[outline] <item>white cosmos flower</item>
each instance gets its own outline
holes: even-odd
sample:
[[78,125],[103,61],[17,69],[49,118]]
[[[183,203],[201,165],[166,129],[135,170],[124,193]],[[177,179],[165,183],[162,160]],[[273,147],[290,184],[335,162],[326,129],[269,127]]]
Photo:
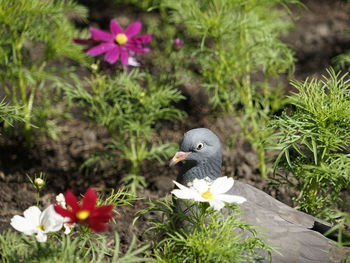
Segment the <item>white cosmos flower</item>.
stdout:
[[189,188],[179,183],[174,181],[174,182],[179,188],[170,192],[179,198],[184,199],[189,199],[200,202],[209,202],[210,206],[217,210],[221,210],[225,206],[225,202],[228,203],[236,203],[240,204],[246,201],[244,197],[236,195],[224,194],[231,189],[234,183],[233,178],[229,178],[225,176],[226,177],[220,177],[215,180],[211,182],[207,180],[203,179],[195,179]]
[[49,205],[42,213],[39,208],[35,206],[30,207],[24,211],[24,217],[16,215],[11,219],[11,226],[18,231],[22,232],[26,235],[31,235],[36,234],[36,238],[38,242],[46,242],[47,238],[47,233],[52,232],[56,232],[61,229],[64,222],[64,218],[55,212],[53,205]]
[[[66,203],[64,195],[61,192],[60,194],[56,196],[56,200],[57,204],[64,208],[66,208]],[[64,223],[63,225],[65,229],[64,234],[68,235],[72,230],[74,228],[75,224],[70,224]],[[69,220],[68,218],[67,220]],[[66,220],[65,222],[67,222]]]

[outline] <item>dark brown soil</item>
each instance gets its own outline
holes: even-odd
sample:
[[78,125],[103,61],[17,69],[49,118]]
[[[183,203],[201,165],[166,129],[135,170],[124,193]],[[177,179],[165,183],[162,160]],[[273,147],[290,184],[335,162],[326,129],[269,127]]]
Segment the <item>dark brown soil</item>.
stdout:
[[[100,189],[118,189],[123,171],[114,170],[103,173],[81,172],[79,168],[89,154],[102,149],[104,144],[108,139],[107,133],[102,129],[98,129],[89,126],[88,122],[78,114],[73,113],[73,118],[60,123],[61,134],[58,140],[43,138],[36,140],[34,146],[30,149],[26,148],[17,138],[9,138],[3,133],[0,137],[0,231],[10,229],[9,222],[13,215],[20,214],[27,208],[35,204],[35,191],[27,179],[26,174],[32,177],[36,174],[44,173],[47,178],[47,184],[41,193],[41,206],[44,207],[53,202],[57,194],[63,192],[68,188],[77,194],[82,194],[89,187],[94,187]],[[295,51],[297,59],[296,69],[293,77],[300,80],[310,77],[322,75],[331,63],[332,58],[350,48],[350,34],[346,32],[350,27],[350,4],[345,1],[325,0],[303,1],[307,9],[303,10],[292,8],[296,23],[296,28],[284,39]],[[229,134],[240,132],[239,127],[233,118],[211,118],[208,114],[207,105],[201,101],[197,103],[199,98],[206,98],[203,90],[195,93],[188,88],[188,118],[182,123],[173,124],[167,123],[160,123],[157,127],[157,135],[165,141],[179,142],[186,130],[197,127],[208,127],[218,134],[222,141],[228,140]],[[257,157],[251,145],[239,138],[234,146],[224,151],[224,174],[249,183],[261,189],[268,191],[271,195],[288,204],[293,206],[292,197],[296,194],[287,188],[275,189],[267,188],[267,182],[262,179],[257,168]],[[153,162],[146,162],[142,168],[142,173],[148,184],[147,188],[137,194],[142,197],[155,199],[164,197],[173,187],[172,180],[176,178],[177,171],[173,168],[169,168],[167,162],[160,164]],[[122,207],[110,232],[115,229],[119,232],[124,249],[128,246],[134,233],[139,240],[143,240],[141,235],[146,225],[143,221],[139,221],[135,226],[131,225],[135,212],[144,207],[145,201],[134,202],[134,206]],[[100,12],[92,11],[91,16],[92,21],[108,20],[114,16],[114,12],[106,11],[102,17]]]

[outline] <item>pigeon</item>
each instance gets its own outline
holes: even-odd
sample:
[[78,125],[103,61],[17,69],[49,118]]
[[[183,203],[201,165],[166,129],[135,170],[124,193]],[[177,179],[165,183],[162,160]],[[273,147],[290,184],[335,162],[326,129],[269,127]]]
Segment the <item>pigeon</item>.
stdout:
[[[278,252],[272,252],[272,262],[279,263],[317,263],[340,262],[344,252],[336,246],[335,242],[323,235],[327,230],[331,229],[331,225],[317,218],[297,210],[281,202],[264,192],[248,184],[235,180],[233,187],[226,193],[229,194],[242,196],[248,200],[240,205],[241,213],[241,219],[258,228],[263,230],[263,233],[266,238],[266,243],[276,249]],[[196,128],[185,133],[179,150],[174,156],[170,162],[170,167],[180,162],[181,164],[177,181],[185,186],[196,178],[201,179],[208,178],[214,180],[222,175],[222,154],[221,143],[219,139],[211,130],[204,128]],[[229,213],[229,210],[222,209],[223,213]]]

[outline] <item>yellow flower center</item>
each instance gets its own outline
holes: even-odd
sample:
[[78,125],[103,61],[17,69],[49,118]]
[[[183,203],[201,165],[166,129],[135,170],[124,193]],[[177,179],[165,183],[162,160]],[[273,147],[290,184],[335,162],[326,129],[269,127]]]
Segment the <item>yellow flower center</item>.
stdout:
[[38,228],[42,231],[44,231],[44,226],[41,224],[36,227]]
[[84,220],[88,218],[90,214],[90,211],[86,210],[82,210],[78,212],[77,211],[76,217],[80,220]]
[[126,35],[122,33],[118,34],[117,33],[115,40],[119,45],[123,45],[127,43],[128,39]]
[[212,200],[213,199],[213,195],[209,190],[205,192],[201,195],[204,199],[206,199]]

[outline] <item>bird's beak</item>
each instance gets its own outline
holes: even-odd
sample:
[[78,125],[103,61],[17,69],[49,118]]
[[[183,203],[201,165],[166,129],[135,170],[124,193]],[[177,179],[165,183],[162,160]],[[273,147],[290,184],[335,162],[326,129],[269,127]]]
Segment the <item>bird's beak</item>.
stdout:
[[173,166],[179,162],[185,159],[190,153],[191,152],[186,152],[180,151],[178,152],[177,152],[171,160],[169,165],[170,167]]

